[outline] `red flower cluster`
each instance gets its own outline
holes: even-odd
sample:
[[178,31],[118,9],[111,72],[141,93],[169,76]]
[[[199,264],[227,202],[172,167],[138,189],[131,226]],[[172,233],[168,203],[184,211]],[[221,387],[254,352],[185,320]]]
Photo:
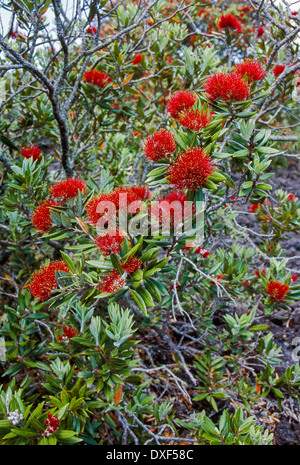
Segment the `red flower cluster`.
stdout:
[[70,271],[67,265],[61,260],[51,262],[41,267],[40,270],[34,273],[31,280],[29,284],[29,290],[33,297],[40,301],[44,301],[50,297],[52,291],[56,289],[58,285],[55,275],[56,271],[63,271],[67,273]]
[[24,41],[27,39],[26,35],[23,34],[16,31],[14,31],[11,35],[11,36],[9,37],[14,38]]
[[124,241],[124,235],[121,234],[119,230],[115,229],[116,230],[110,229],[112,230],[108,230],[107,234],[104,234],[100,236],[95,239],[95,242],[99,248],[100,248],[102,253],[106,256],[110,255],[112,253],[116,254],[121,250],[123,241]]
[[209,177],[214,171],[214,167],[211,159],[209,155],[205,153],[203,149],[197,147],[191,148],[186,151],[181,153],[176,160],[171,166],[168,171],[169,178],[169,183],[181,189],[189,189],[196,190],[207,181]]
[[277,65],[273,68],[273,73],[275,77],[278,77],[284,70],[285,69],[285,65],[279,65],[281,64]]
[[84,73],[84,81],[92,84],[102,88],[105,88],[112,80],[107,74],[94,69],[90,70],[89,70]]
[[[195,255],[196,254],[198,254],[202,256],[200,257],[207,258],[210,254],[210,252],[209,251],[205,249],[200,246],[194,250]],[[184,246],[182,250],[185,251],[189,251],[196,246],[195,245],[193,242],[192,242]]]
[[245,60],[244,62],[238,65],[236,65],[236,73],[242,77],[246,75],[248,83],[250,83],[254,81],[258,81],[262,79],[266,76],[266,72],[258,61],[249,60]]
[[174,222],[176,210],[176,203],[175,205],[175,209],[173,205],[172,207],[173,202],[179,202],[181,205],[181,213],[183,219],[185,214],[187,218],[193,214],[194,210],[193,206],[189,207],[190,208],[185,208],[185,202],[187,202],[187,195],[183,191],[179,190],[174,190],[170,192],[165,196],[161,196],[157,199],[159,204],[159,208],[158,213],[156,209],[151,209],[151,214],[158,217],[160,221],[164,218],[170,218],[170,226],[172,227],[174,226]]
[[199,246],[200,247],[196,248],[195,252],[196,254],[200,254],[203,258],[207,258],[210,254],[211,253],[207,250]]
[[254,276],[260,277],[260,275],[259,271],[261,271],[266,277],[266,273],[267,274],[265,269],[258,269],[260,270],[255,270],[254,274],[256,275]]
[[53,184],[50,189],[50,194],[54,197],[60,198],[62,200],[66,200],[71,199],[77,196],[79,191],[86,193],[86,186],[84,181],[78,178],[68,178],[60,182]]
[[263,27],[261,26],[260,26],[257,31],[257,36],[260,37],[263,35],[264,35],[265,32]]
[[32,157],[34,161],[39,159],[42,152],[42,151],[38,146],[34,145],[30,146],[21,148],[21,154],[23,157],[28,159]]
[[272,280],[273,281],[268,282],[265,290],[267,294],[269,294],[272,300],[281,301],[283,301],[288,293],[289,287],[287,284]]
[[260,203],[256,204],[252,204],[249,209],[250,213],[255,213],[257,209],[258,209],[262,206],[261,205]]
[[[210,284],[214,286],[218,285],[216,284],[220,282],[221,282],[224,276],[224,274],[222,273],[216,276],[217,277],[213,276],[211,277],[215,278],[215,281],[210,281]],[[217,282],[217,283],[215,282],[216,280]]]
[[117,270],[113,270],[104,275],[104,276],[100,284],[99,283],[99,288],[102,293],[116,293],[122,287],[124,283],[124,279],[120,276]]
[[203,128],[207,127],[210,123],[212,118],[211,119],[211,114],[205,111],[195,110],[191,108],[187,110],[180,113],[178,120],[181,125],[190,129],[194,131],[198,131],[202,128]]
[[122,190],[128,193],[129,199],[133,199],[129,201],[140,200],[149,199],[150,197],[150,193],[145,186],[130,186],[132,187],[124,188],[119,188],[119,190]]
[[88,27],[86,31],[88,34],[96,34],[97,30],[98,29],[94,26],[90,27]]
[[181,284],[177,282],[175,286],[173,281],[173,283],[169,286],[169,290],[171,291],[176,288],[176,289],[180,289],[181,288]]
[[102,193],[92,198],[87,204],[85,208],[87,212],[89,222],[95,226],[96,226],[98,221],[105,215],[105,216],[107,218],[107,222],[111,217],[111,213],[108,208],[107,208],[105,212],[99,211],[97,211],[99,206],[101,202],[111,202],[114,200],[112,195],[111,194]]
[[155,132],[150,136],[146,138],[143,142],[143,150],[147,158],[155,162],[160,159],[171,156],[170,155],[174,152],[176,148],[176,144],[175,139],[172,133],[165,129],[161,129]]
[[168,102],[167,107],[167,109],[170,114],[172,118],[178,118],[181,112],[187,110],[193,106],[196,101],[197,97],[196,96],[193,92],[189,91],[180,91],[171,96],[171,97]]
[[226,14],[221,16],[218,20],[217,24],[219,29],[223,29],[228,28],[237,31],[239,34],[242,30],[242,26],[240,22],[237,18],[237,17],[232,14]]
[[140,53],[141,54],[137,54],[133,60],[132,63],[134,65],[139,64],[142,60],[143,55]]
[[141,268],[142,264],[142,263],[137,257],[133,256],[127,259],[126,263],[123,263],[121,266],[122,269],[128,274],[132,273],[138,269]]
[[50,213],[50,208],[53,207],[61,205],[57,202],[53,200],[45,200],[43,203],[34,210],[33,215],[31,219],[34,227],[41,233],[45,233],[48,232],[51,227],[53,223]]
[[295,196],[297,195],[292,194],[288,194],[287,199],[289,201],[295,201],[297,197]]
[[59,421],[58,417],[53,415],[50,413],[48,413],[47,418],[45,421],[45,424],[49,426],[45,429],[44,435],[47,437],[51,435],[56,431],[59,430]]
[[[102,216],[105,215],[108,221],[111,217],[110,215],[116,213],[118,216],[118,212],[125,209],[126,205],[125,198],[123,202],[123,198],[119,196],[122,194],[127,194],[127,205],[129,205],[135,201],[140,202],[150,195],[145,186],[133,186],[131,187],[120,187],[116,189],[109,193],[102,193],[97,196],[93,197],[88,203],[85,208],[88,214],[89,222],[95,226]],[[100,202],[111,202],[115,208],[115,212],[110,211],[102,212],[98,212],[97,209]]]
[[182,248],[183,251],[189,251],[195,246],[193,242],[192,242],[190,243],[189,243]]
[[225,73],[221,72],[213,75],[206,80],[205,86],[205,90],[208,98],[212,100],[235,101],[242,101],[248,98],[250,91],[249,87],[245,80],[240,77],[237,73]]
[[63,329],[64,336],[58,336],[58,341],[68,340],[71,339],[77,335],[78,334],[77,329],[71,326],[67,327],[68,326],[64,326]]
[[76,328],[75,328],[71,326],[67,327],[68,326],[64,326],[63,329],[63,331],[65,335],[68,339],[70,339],[76,336],[77,335],[77,331]]
[[298,275],[296,274],[292,274],[291,277],[292,282],[296,282],[298,279]]

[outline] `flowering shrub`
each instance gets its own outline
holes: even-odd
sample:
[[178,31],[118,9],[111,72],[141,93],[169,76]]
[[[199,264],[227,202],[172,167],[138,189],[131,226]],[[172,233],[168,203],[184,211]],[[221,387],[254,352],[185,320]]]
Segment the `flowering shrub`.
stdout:
[[[1,296],[0,335],[6,348],[0,352],[0,444],[33,445],[161,444],[168,445],[228,444],[247,445],[298,443],[294,432],[299,408],[300,367],[293,346],[299,324],[298,235],[300,231],[298,175],[299,142],[297,86],[300,70],[297,36],[300,29],[299,15],[273,1],[265,3],[214,1],[207,7],[194,2],[85,2],[70,13],[58,0],[44,7],[38,3],[33,11],[27,2],[6,2],[6,14],[12,14],[10,30],[0,32],[1,62],[5,94],[0,117],[1,220],[0,231],[0,268]],[[281,423],[288,426],[289,441],[282,433]]]

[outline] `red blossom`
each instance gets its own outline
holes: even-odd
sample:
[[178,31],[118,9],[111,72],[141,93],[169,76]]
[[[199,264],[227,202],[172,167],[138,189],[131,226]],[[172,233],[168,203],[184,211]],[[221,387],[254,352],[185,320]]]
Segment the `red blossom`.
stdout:
[[102,215],[106,215],[109,220],[108,213],[103,212],[103,213],[97,211],[97,207],[101,202],[105,202],[112,201],[111,198],[111,194],[102,193],[96,196],[95,196],[89,201],[85,207],[86,211],[87,211],[88,217],[89,222],[95,226],[96,226],[98,221],[104,216]]
[[215,280],[216,281],[211,281],[210,284],[216,286],[218,282],[219,283],[221,281],[224,276],[224,274],[222,273],[220,274],[215,277],[213,276]]
[[[124,211],[131,203],[136,202],[140,205],[142,205],[142,201],[147,199],[150,197],[150,193],[145,186],[131,186],[129,187],[118,187],[111,193],[112,199],[118,211]],[[122,199],[124,198],[126,193],[127,198]],[[140,209],[137,208],[136,212]]]
[[87,192],[86,186],[84,181],[78,178],[68,178],[60,182],[53,184],[50,188],[50,194],[54,197],[60,198],[62,200],[66,200],[71,199],[77,196],[79,191],[83,193]]
[[[236,198],[235,194],[234,196],[233,194],[230,198],[230,200],[235,200]],[[233,205],[237,205],[239,203],[237,202],[233,202]]]
[[169,100],[167,105],[167,109],[170,114],[172,118],[178,118],[181,112],[186,110],[192,107],[196,101],[196,96],[193,92],[189,91],[180,91],[174,94],[173,94]]
[[[154,207],[150,208],[150,214],[155,218],[159,219],[159,223],[160,227],[164,228],[166,226],[174,227],[174,221],[178,211],[180,222],[182,218],[186,218],[192,215],[194,211],[194,205],[190,206],[186,205],[187,199],[187,195],[183,191],[179,190],[173,190],[166,195],[159,196],[157,200],[158,204]],[[166,220],[168,223],[164,224]]]
[[242,25],[238,19],[237,18],[237,17],[232,14],[228,14],[222,15],[218,20],[217,24],[219,29],[223,29],[228,28],[237,31],[239,34],[242,30]]
[[249,281],[242,281],[241,283],[244,287],[248,287],[251,286],[251,282]]
[[170,155],[174,152],[176,148],[176,144],[175,139],[172,133],[165,129],[161,129],[155,132],[150,136],[146,138],[143,142],[143,150],[147,158],[155,162],[160,159],[171,156]]
[[205,86],[205,90],[208,98],[212,100],[235,101],[242,101],[249,97],[250,90],[248,84],[238,74],[234,73],[225,73],[221,72],[213,75],[209,77],[206,81]]
[[52,291],[56,289],[58,285],[55,274],[56,271],[63,271],[67,273],[70,271],[67,265],[61,260],[51,262],[41,267],[40,270],[34,273],[31,280],[29,284],[29,290],[33,297],[40,301],[44,301],[50,297]]
[[289,288],[290,287],[286,284],[278,281],[272,280],[267,283],[267,288],[266,286],[265,292],[270,295],[271,299],[271,300],[282,301],[284,300],[288,292]]
[[48,426],[44,432],[44,435],[48,437],[48,436],[52,435],[55,431],[59,430],[59,421],[58,417],[53,415],[49,412],[47,415],[47,419],[45,420],[45,424],[48,425]]
[[151,195],[149,190],[145,187],[147,186],[132,186],[128,188],[137,198],[138,199],[142,200],[147,199],[149,199]]
[[34,145],[30,146],[21,148],[21,154],[23,157],[28,159],[32,157],[34,161],[39,159],[42,152],[42,151],[38,146]]
[[84,73],[84,81],[92,84],[102,88],[105,88],[112,80],[107,74],[94,69],[90,70],[89,70]]
[[247,81],[250,83],[254,81],[258,81],[262,79],[266,76],[266,72],[258,61],[249,60],[245,60],[243,63],[236,65],[236,72],[242,77],[247,77]]
[[176,285],[176,286],[174,286],[174,282],[169,286],[169,290],[171,291],[176,287],[176,289],[180,289],[181,288],[181,284],[177,282]]
[[169,183],[180,189],[189,189],[196,190],[207,181],[209,177],[214,171],[213,163],[209,155],[205,153],[203,149],[197,147],[191,148],[179,155],[176,160],[171,166],[168,171],[168,175]]
[[11,35],[11,36],[9,37],[14,38],[24,41],[27,39],[26,35],[18,32],[16,31],[14,31]]
[[115,212],[112,212],[112,214],[116,214],[118,217],[119,210],[124,210],[133,202],[137,201],[141,203],[142,200],[149,198],[150,194],[145,186],[133,186],[129,187],[119,187],[115,189],[109,193],[102,193],[92,198],[88,203],[85,208],[88,214],[88,219],[90,223],[96,226],[98,221],[105,215],[107,219],[107,221],[111,218],[111,212],[104,212],[97,211],[98,206],[102,202],[111,202],[115,208]]
[[135,65],[141,63],[143,55],[144,54],[139,53],[141,54],[136,54],[135,58],[133,59],[132,64]]
[[257,31],[257,36],[260,37],[263,35],[264,35],[265,32],[263,27],[261,26],[260,26]]
[[292,194],[288,194],[287,199],[288,201],[292,201],[292,202],[296,200],[297,199],[296,195]]
[[94,26],[90,27],[88,27],[86,31],[88,34],[96,34],[97,30],[98,29]]
[[184,251],[189,251],[194,247],[195,247],[194,243],[192,242],[187,244],[181,249]]
[[100,288],[101,293],[116,293],[122,287],[124,283],[124,279],[120,276],[117,270],[111,270],[111,271],[104,275],[99,285],[99,290]]
[[198,131],[202,128],[203,128],[207,127],[210,123],[212,118],[210,113],[209,113],[205,111],[195,110],[191,108],[187,110],[180,113],[178,120],[181,125],[190,129],[194,131]]
[[53,200],[45,200],[41,205],[37,207],[34,211],[31,219],[34,227],[41,233],[45,233],[49,231],[53,223],[50,213],[50,208],[61,205],[59,203]]
[[296,274],[292,274],[291,277],[292,282],[296,282],[298,279],[298,275]]
[[102,235],[98,236],[95,240],[96,245],[98,246],[103,254],[103,255],[107,256],[113,253],[116,254],[121,250],[123,241],[124,241],[124,235],[122,235],[118,229],[112,230],[114,229],[110,229],[107,233]]
[[261,204],[259,203],[257,204],[251,204],[250,208],[249,209],[250,213],[255,213],[257,209],[258,210],[261,206]]
[[75,328],[71,326],[68,327],[66,326],[63,327],[63,332],[65,336],[69,339],[70,339],[76,336],[78,332],[77,332],[76,328]]
[[[162,206],[162,202],[167,202],[168,205],[170,205],[174,202],[179,202],[181,205],[183,210],[185,206],[185,202],[187,202],[187,195],[181,190],[173,190],[164,196],[160,196],[158,199],[159,204]],[[192,214],[192,210],[190,208],[186,211],[188,215]],[[171,209],[170,213],[174,215],[174,209]]]
[[266,277],[266,273],[267,274],[265,269],[258,269],[260,270],[255,270],[254,274],[256,275],[254,276],[260,277],[260,275],[259,271],[261,271]]
[[203,258],[207,258],[210,254],[211,253],[207,250],[199,246],[200,247],[196,248],[195,252],[196,254],[200,254]]
[[284,71],[285,67],[285,65],[281,65],[280,64],[276,65],[273,69],[273,73],[275,77],[277,77]]
[[[294,75],[298,75],[299,70],[294,70],[296,71],[292,71],[293,76]],[[290,67],[292,67],[298,64],[296,63],[291,63]],[[298,85],[300,81],[299,80],[298,78],[296,85]]]
[[142,263],[137,257],[133,256],[127,259],[126,263],[121,264],[121,268],[128,274],[132,273],[138,269],[141,268],[142,264]]

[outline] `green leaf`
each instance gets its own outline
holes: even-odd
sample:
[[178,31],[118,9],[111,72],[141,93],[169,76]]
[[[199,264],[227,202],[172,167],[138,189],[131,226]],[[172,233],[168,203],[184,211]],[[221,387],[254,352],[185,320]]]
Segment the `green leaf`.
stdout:
[[273,154],[278,153],[278,150],[274,148],[265,146],[257,146],[256,149],[259,153],[266,154]]
[[76,268],[74,264],[68,255],[66,254],[62,251],[60,251],[62,257],[64,261],[69,268],[71,272],[75,274],[76,272]]
[[2,134],[0,134],[0,142],[12,149],[17,150],[19,150],[17,146],[6,136]]
[[146,317],[147,315],[147,308],[145,303],[143,299],[138,292],[133,290],[134,289],[130,289],[130,293],[133,299],[144,314]]
[[263,324],[257,324],[259,325],[254,325],[249,328],[250,331],[263,331],[268,329],[269,327],[269,325]]

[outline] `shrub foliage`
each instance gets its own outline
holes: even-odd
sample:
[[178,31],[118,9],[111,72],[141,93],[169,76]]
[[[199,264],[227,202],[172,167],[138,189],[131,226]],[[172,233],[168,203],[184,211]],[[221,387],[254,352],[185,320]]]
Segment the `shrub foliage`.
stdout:
[[[0,229],[1,335],[0,444],[212,444],[276,444],[276,426],[282,421],[296,422],[299,411],[300,369],[291,347],[283,349],[285,328],[294,327],[300,293],[295,254],[291,253],[289,242],[300,231],[299,200],[288,174],[297,169],[300,73],[299,50],[300,13],[271,0],[265,2],[191,1],[97,1],[81,0],[67,10],[61,0],[22,0],[2,2],[3,25],[0,35],[0,72],[3,98],[0,107],[0,160],[1,180]],[[162,212],[173,202],[190,202],[187,217],[201,220],[192,236],[176,234],[174,210],[170,209],[170,235],[163,230]],[[98,231],[98,222],[109,223],[116,219],[118,230],[112,235]],[[99,211],[98,202],[110,202],[114,210]],[[157,229],[152,230],[148,213],[156,217]],[[126,212],[124,200],[136,207]],[[136,221],[135,235],[127,228]],[[155,214],[155,203],[162,208]]]

